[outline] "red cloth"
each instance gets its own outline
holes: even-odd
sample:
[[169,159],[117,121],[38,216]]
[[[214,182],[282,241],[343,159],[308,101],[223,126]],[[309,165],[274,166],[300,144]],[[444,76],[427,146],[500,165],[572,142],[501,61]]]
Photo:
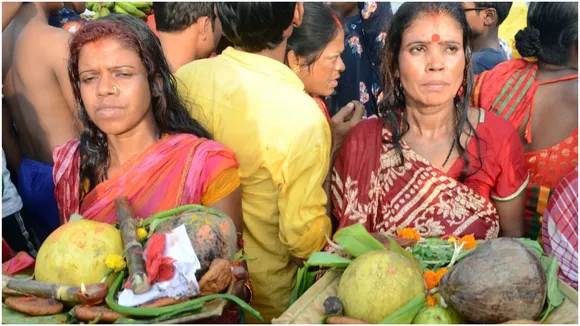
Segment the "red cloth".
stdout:
[[8,275],[14,275],[30,267],[34,266],[36,260],[27,253],[21,250],[16,256],[2,264],[2,273]]
[[548,204],[544,217],[542,228],[542,235],[545,254],[551,255],[556,257],[559,263],[560,271],[559,275],[561,279],[576,289],[578,289],[578,167],[573,172],[564,177],[561,182],[556,188]]
[[2,262],[4,262],[14,256],[14,252],[5,240],[2,237]]
[[[332,186],[333,213],[339,221],[339,228],[361,222],[371,232],[386,232],[392,234],[405,227],[415,228],[423,237],[437,237],[449,234],[460,236],[472,233],[477,239],[497,238],[499,230],[499,218],[490,198],[510,199],[523,191],[528,179],[528,174],[523,157],[523,149],[515,129],[503,120],[491,114],[480,111],[480,121],[475,129],[480,139],[483,167],[463,183],[457,182],[465,163],[458,158],[446,174],[432,165],[402,142],[405,165],[399,166],[399,156],[392,145],[388,143],[392,136],[390,132],[384,128],[381,120],[372,118],[361,122],[350,132],[337,157],[333,171]],[[475,138],[471,138],[466,149],[469,154],[471,174],[480,166],[476,158],[478,151]]]
[[[525,140],[528,144],[532,142],[531,118],[534,113],[534,101],[537,88],[541,85],[579,78],[576,74],[557,79],[540,82],[536,78],[538,74],[538,64],[524,59],[513,59],[499,64],[493,69],[476,76],[473,89],[472,105],[494,113],[506,120],[517,130],[525,124]],[[578,128],[571,135],[554,146],[533,152],[525,153],[525,158],[530,174],[530,181],[527,187],[526,220],[525,236],[542,242],[541,234],[542,218],[552,190],[559,184],[561,179],[568,174],[578,166]]]
[[166,235],[164,234],[154,233],[148,241],[145,254],[146,258],[146,268],[149,284],[152,284],[171,280],[175,273],[175,267],[173,263],[174,261],[172,258],[163,256],[166,246]]

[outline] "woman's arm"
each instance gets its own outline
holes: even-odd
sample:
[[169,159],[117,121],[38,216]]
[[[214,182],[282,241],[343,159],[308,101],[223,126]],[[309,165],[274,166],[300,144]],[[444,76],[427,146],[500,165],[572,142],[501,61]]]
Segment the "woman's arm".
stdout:
[[[238,243],[241,243],[243,232],[242,196],[242,189],[239,185],[233,192],[213,204],[209,205],[209,207],[217,210],[229,216],[233,220],[236,230]],[[247,300],[250,296],[250,291],[245,282],[249,279],[247,264],[244,260],[239,266],[232,266],[232,273],[236,280],[233,290],[233,294],[245,300]]]
[[505,237],[524,237],[524,216],[526,197],[526,192],[523,191],[513,199],[508,201],[502,201],[494,200],[493,202],[498,212],[500,225],[500,236]]

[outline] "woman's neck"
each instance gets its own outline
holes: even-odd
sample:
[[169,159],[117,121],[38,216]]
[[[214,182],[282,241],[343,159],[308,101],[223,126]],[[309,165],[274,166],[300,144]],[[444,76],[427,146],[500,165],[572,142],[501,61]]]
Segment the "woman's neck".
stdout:
[[443,136],[447,136],[453,133],[454,125],[454,106],[453,101],[436,107],[428,107],[411,103],[406,106],[405,114],[410,126],[410,132],[415,136],[428,138],[432,139],[439,138]]
[[154,124],[143,124],[143,126],[138,126],[132,130],[120,135],[111,135],[107,136],[108,140],[108,146],[110,154],[110,166],[121,166],[131,158],[136,155],[140,154],[150,146],[159,140],[159,132],[157,128]]

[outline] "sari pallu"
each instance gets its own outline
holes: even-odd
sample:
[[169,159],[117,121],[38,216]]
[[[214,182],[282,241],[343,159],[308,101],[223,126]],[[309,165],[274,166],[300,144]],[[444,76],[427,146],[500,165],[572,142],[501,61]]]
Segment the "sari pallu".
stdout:
[[333,170],[332,185],[333,214],[339,220],[339,229],[357,223],[363,224],[369,232],[383,232],[396,235],[398,230],[408,227],[416,229],[423,237],[437,237],[445,235],[461,236],[472,233],[476,239],[497,238],[499,231],[499,217],[493,204],[472,189],[460,183],[434,167],[403,144],[404,165],[399,166],[400,158],[394,147],[386,141],[391,138],[390,132],[383,128],[383,123],[378,119],[370,119],[363,122],[356,133],[349,136],[338,156]]
[[[55,163],[53,175],[55,183],[55,194],[61,213],[61,221],[65,224],[73,213],[80,213],[83,218],[111,224],[117,222],[114,201],[117,197],[127,196],[137,218],[146,218],[156,213],[187,204],[209,204],[202,202],[202,197],[210,184],[224,171],[238,166],[233,153],[218,143],[187,134],[167,135],[140,154],[132,158],[123,165],[118,175],[98,184],[84,199],[80,197],[80,140],[73,140],[55,149],[53,156]],[[234,180],[228,187],[233,191],[239,184],[239,178],[236,185]]]

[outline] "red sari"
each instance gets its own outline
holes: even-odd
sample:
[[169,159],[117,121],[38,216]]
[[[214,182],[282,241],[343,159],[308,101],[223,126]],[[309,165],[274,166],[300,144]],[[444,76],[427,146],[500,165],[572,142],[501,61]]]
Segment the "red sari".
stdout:
[[[473,105],[496,114],[504,119],[517,129],[525,123],[525,139],[528,144],[532,142],[531,122],[534,111],[534,100],[537,87],[545,84],[578,78],[577,74],[558,79],[541,82],[537,82],[538,64],[522,59],[514,59],[502,63],[476,77],[472,99]],[[572,172],[578,165],[578,128],[571,135],[554,146],[537,151],[525,153],[526,164],[530,171],[530,182],[527,188],[527,199],[525,217],[526,221],[525,236],[542,242],[541,229],[544,213],[549,200],[562,178]]]
[[[499,216],[491,200],[504,201],[513,199],[523,191],[528,180],[528,174],[523,157],[523,149],[515,130],[504,121],[494,116],[481,111],[479,124],[475,128],[480,139],[483,165],[481,169],[461,183],[457,180],[465,165],[462,159],[457,159],[447,174],[441,171],[416,153],[403,142],[404,165],[399,166],[400,158],[393,145],[388,142],[392,136],[379,119],[368,119],[358,124],[349,134],[336,160],[333,172],[332,185],[333,214],[339,220],[339,229],[357,223],[363,223],[369,232],[385,232],[393,235],[403,228],[412,227],[424,237],[436,237],[446,235],[460,236],[472,233],[477,239],[497,238],[499,231]],[[475,156],[478,152],[476,140],[472,137],[467,147],[470,163],[470,174],[480,166]]]

